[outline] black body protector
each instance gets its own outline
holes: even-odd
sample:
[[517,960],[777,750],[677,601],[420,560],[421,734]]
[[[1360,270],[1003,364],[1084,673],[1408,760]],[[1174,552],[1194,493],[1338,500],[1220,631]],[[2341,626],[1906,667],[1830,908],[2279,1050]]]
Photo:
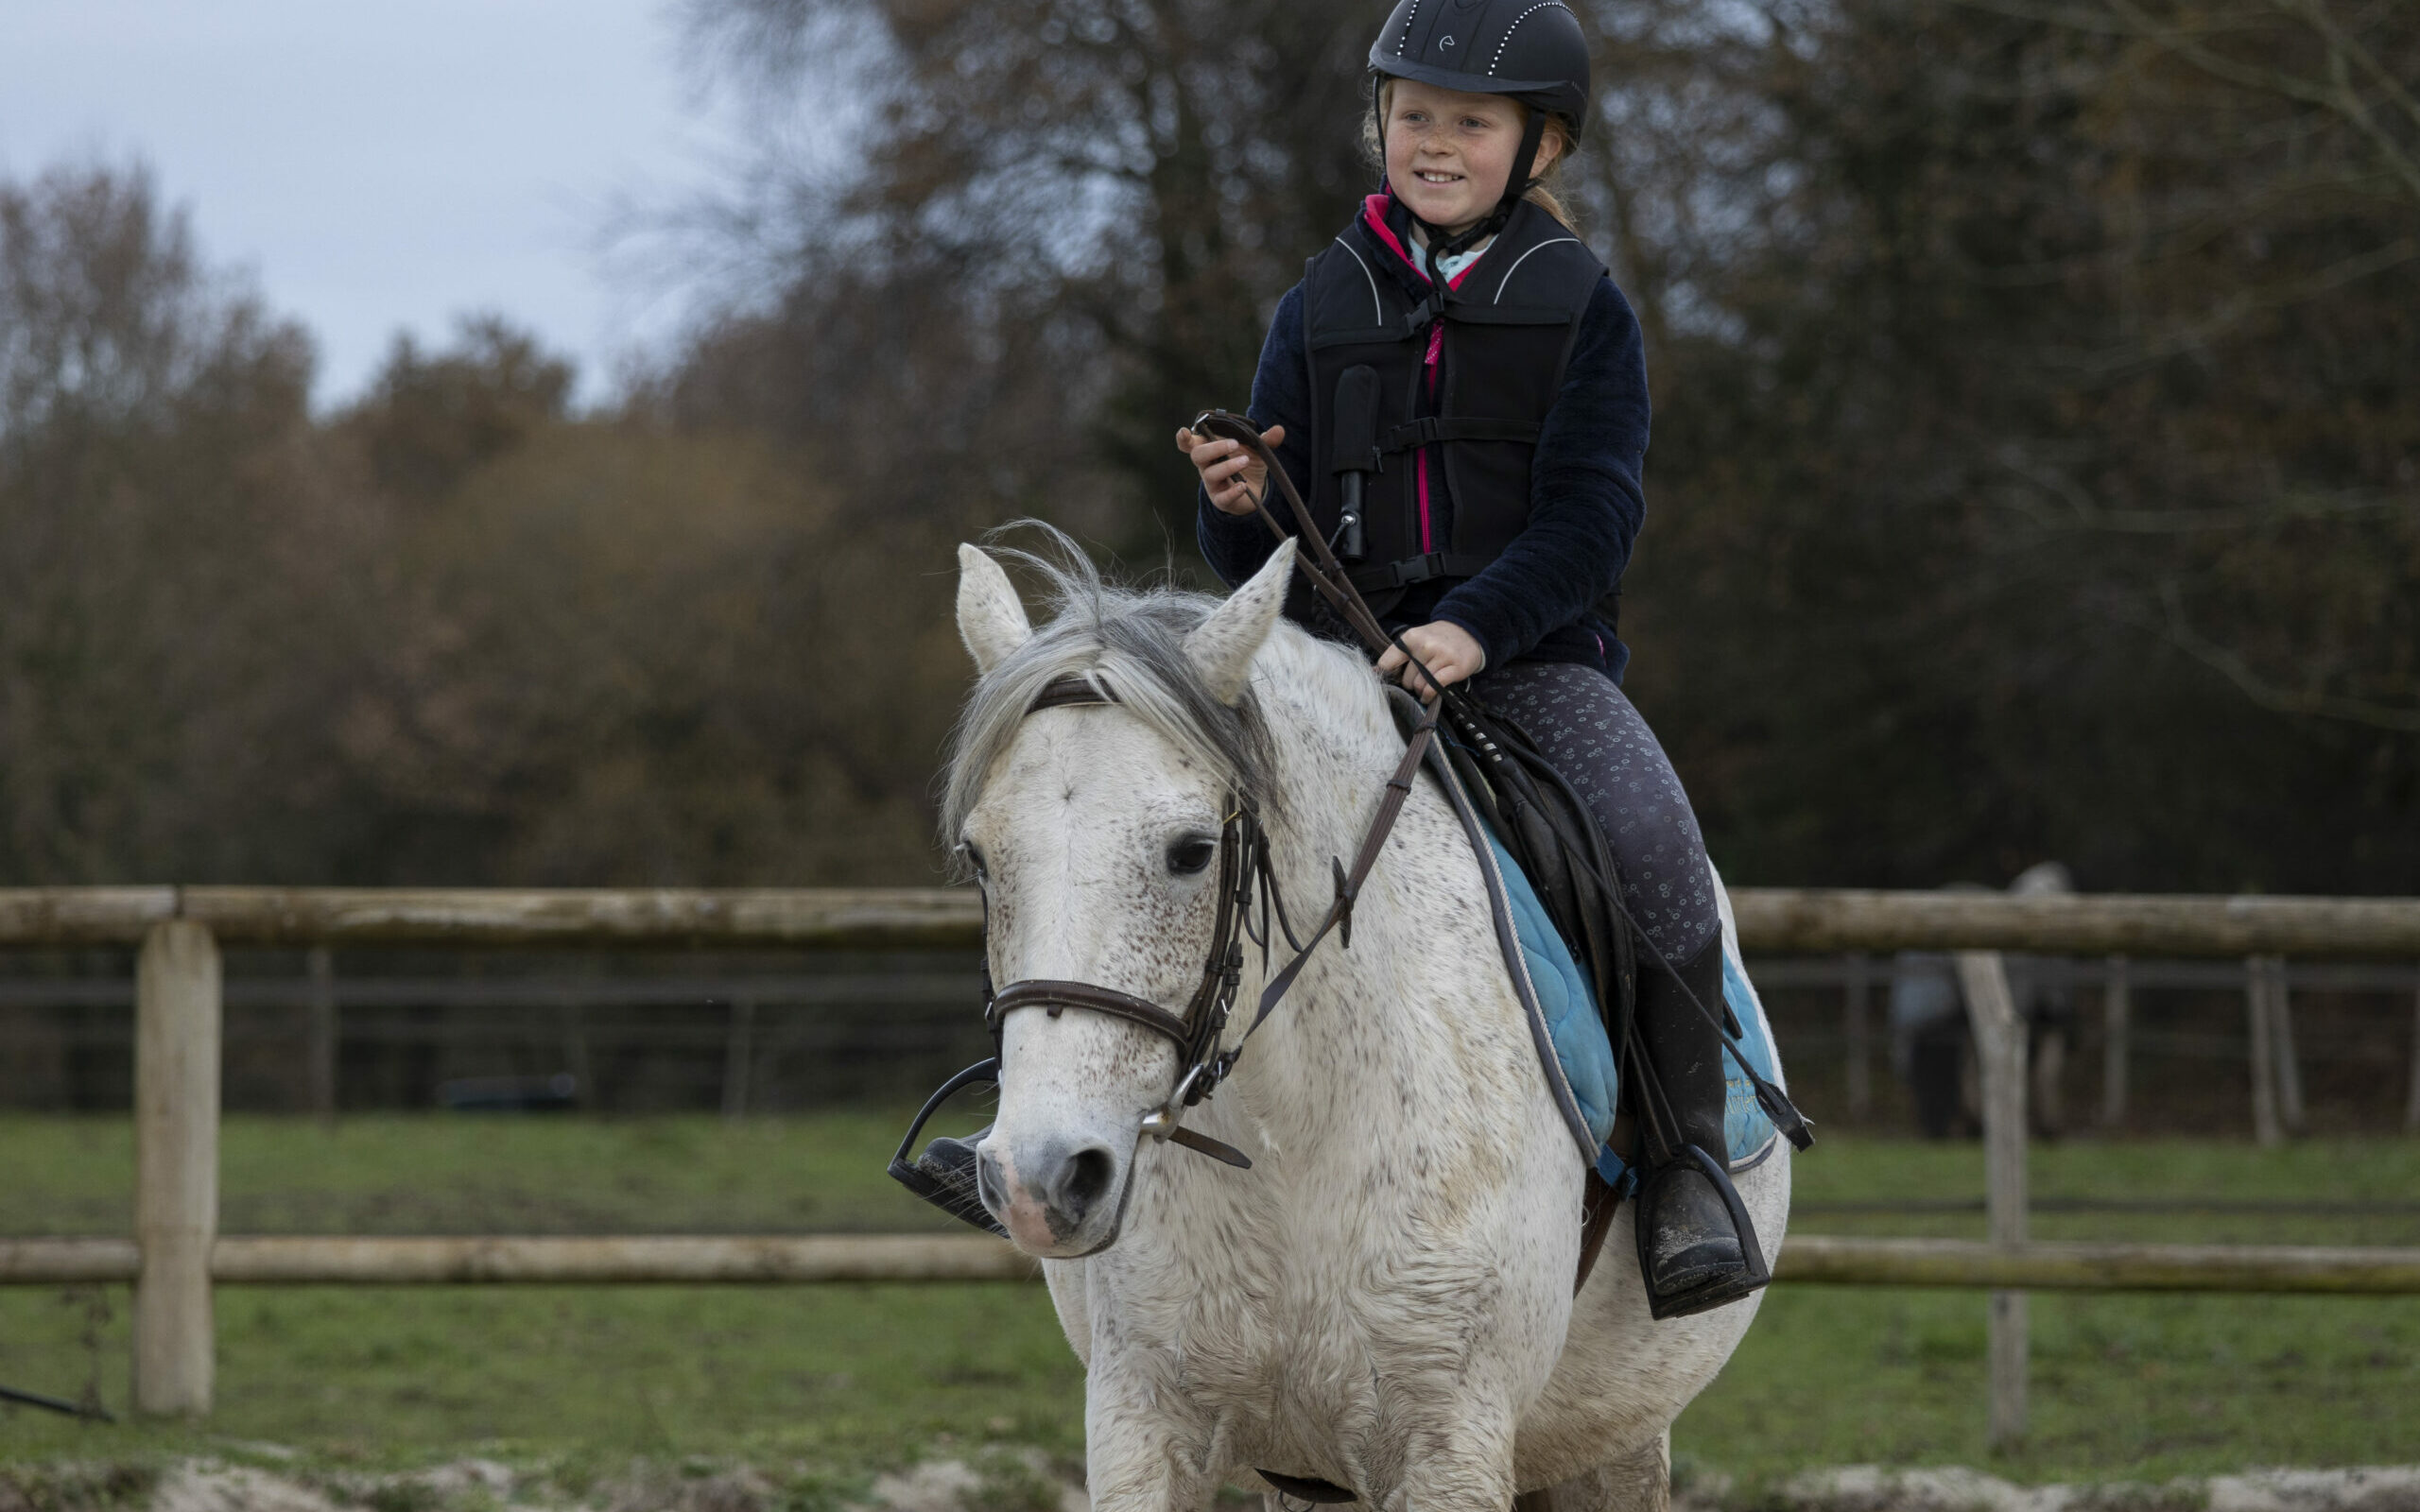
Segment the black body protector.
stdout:
[[[1582,241],[1537,205],[1523,200],[1458,287],[1417,283],[1399,253],[1362,216],[1307,264],[1304,280],[1305,343],[1310,370],[1313,515],[1375,611],[1385,616],[1413,583],[1471,577],[1498,557],[1529,522],[1531,463],[1545,420],[1556,401],[1582,318],[1605,267]],[[1425,539],[1421,473],[1424,455],[1429,473]]]

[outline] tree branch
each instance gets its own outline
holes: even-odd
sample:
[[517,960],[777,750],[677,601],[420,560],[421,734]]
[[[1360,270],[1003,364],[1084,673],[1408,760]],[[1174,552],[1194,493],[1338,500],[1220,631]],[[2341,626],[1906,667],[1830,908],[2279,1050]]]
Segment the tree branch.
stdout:
[[2103,0],[2104,4],[2136,28],[2136,34],[2155,43],[2215,77],[2245,87],[2279,94],[2329,110],[2370,140],[2397,178],[2401,179],[2416,202],[2420,202],[2420,163],[2377,123],[2345,75],[2346,57],[2325,27],[2305,18],[2328,47],[2333,78],[2324,84],[2275,69],[2239,62],[2207,46],[2197,30],[2160,26],[2132,0]]
[[2091,372],[2107,373],[2139,369],[2205,346],[2252,316],[2316,300],[2361,280],[2396,268],[2420,257],[2420,239],[2406,237],[2341,261],[2299,280],[2239,291],[2199,319],[2152,340],[2079,356],[2077,365]]
[[2325,0],[2278,0],[2281,8],[2302,14],[2325,41],[2335,56],[2357,64],[2416,125],[2420,127],[2420,100],[2367,50],[2339,26]]
[[2406,733],[2420,733],[2420,707],[2399,707],[2310,690],[2295,691],[2283,688],[2258,675],[2238,652],[2207,640],[2195,630],[2186,616],[2176,582],[2172,578],[2162,580],[2161,596],[2165,616],[2164,634],[2170,644],[2226,677],[2253,702],[2275,712],[2325,718]]

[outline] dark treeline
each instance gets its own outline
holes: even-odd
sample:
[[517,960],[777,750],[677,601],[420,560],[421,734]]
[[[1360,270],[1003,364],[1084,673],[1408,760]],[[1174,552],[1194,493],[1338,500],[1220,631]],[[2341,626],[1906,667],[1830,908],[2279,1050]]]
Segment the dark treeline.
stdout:
[[[695,42],[765,114],[848,115],[847,173],[781,158],[673,229],[685,257],[736,269],[719,307],[607,413],[575,413],[570,370],[503,319],[471,320],[437,351],[400,340],[370,390],[338,414],[310,413],[308,337],[208,266],[140,171],[70,167],[0,189],[0,883],[125,880],[717,884],[930,880],[929,778],[965,670],[947,620],[952,542],[1020,514],[1054,519],[1131,563],[1189,558],[1191,490],[1167,437],[1196,406],[1242,403],[1269,309],[1374,179],[1357,146],[1360,56],[1383,9],[1237,0],[690,0]],[[1573,1],[1597,39],[1603,107],[1566,187],[1646,325],[1657,407],[1648,523],[1622,607],[1634,696],[1666,737],[1735,881],[1924,885],[2064,858],[2085,887],[2420,892],[2420,13],[2396,0]]]
[[74,169],[0,191],[0,876],[12,883],[223,878],[305,882],[747,883],[930,880],[924,784],[959,682],[942,524],[902,518],[833,481],[811,438],[568,410],[571,371],[499,320],[470,320],[441,352],[399,340],[366,396],[333,417],[308,413],[306,337],[199,264],[184,227],[141,173]]

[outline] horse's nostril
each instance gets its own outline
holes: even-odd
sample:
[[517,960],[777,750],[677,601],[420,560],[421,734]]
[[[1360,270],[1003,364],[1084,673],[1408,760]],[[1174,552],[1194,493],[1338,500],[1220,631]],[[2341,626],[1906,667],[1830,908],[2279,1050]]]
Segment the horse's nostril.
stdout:
[[1063,1166],[1058,1187],[1056,1206],[1071,1220],[1078,1220],[1107,1193],[1115,1174],[1114,1164],[1108,1151],[1097,1145],[1075,1152]]
[[977,1184],[979,1199],[996,1215],[1004,1213],[1010,1205],[1007,1184],[1000,1174],[995,1157],[989,1150],[979,1150],[977,1157]]

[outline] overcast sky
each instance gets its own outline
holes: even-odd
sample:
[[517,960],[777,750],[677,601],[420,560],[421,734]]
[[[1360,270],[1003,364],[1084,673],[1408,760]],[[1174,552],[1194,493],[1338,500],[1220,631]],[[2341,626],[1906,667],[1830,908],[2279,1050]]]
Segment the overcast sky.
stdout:
[[355,393],[400,327],[441,341],[461,312],[498,309],[580,360],[585,394],[600,392],[615,353],[666,330],[675,316],[659,290],[631,276],[609,277],[600,244],[617,200],[670,201],[684,186],[706,182],[720,142],[678,64],[677,36],[668,0],[0,0],[0,172],[25,177],[64,158],[147,159],[168,198],[189,205],[206,258],[248,266],[275,308],[307,322],[321,345],[320,402]]

